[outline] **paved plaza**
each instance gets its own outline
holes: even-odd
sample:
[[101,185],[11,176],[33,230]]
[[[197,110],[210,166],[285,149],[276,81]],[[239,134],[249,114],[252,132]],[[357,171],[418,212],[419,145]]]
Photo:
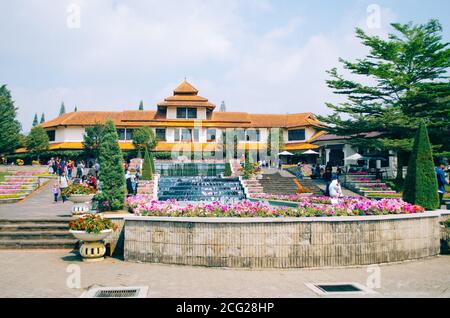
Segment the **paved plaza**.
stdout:
[[[46,251],[19,251],[0,251],[0,297],[78,297],[90,287],[109,286],[149,286],[149,297],[278,297],[320,297],[306,287],[304,283],[327,283],[354,282],[366,285],[374,268],[362,267],[326,269],[270,270],[242,270],[132,263],[110,258],[98,263],[82,263],[76,254],[68,250]],[[367,297],[450,297],[450,256],[440,256],[427,259],[396,264],[384,265],[379,266],[380,288],[374,289],[377,293]],[[72,282],[73,275],[79,268],[81,289],[67,288],[67,281]]]
[[54,181],[52,180],[43,186],[24,200],[17,203],[5,204],[0,204],[0,219],[43,219],[65,217],[71,217],[71,208],[72,204],[69,200],[64,203],[63,204],[60,197],[58,203],[53,203],[53,195],[51,191]]

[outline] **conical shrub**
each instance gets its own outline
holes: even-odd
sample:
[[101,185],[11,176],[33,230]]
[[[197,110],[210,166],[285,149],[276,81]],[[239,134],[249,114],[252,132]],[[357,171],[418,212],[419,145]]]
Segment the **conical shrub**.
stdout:
[[438,186],[434,165],[431,146],[426,126],[423,120],[422,120],[415,137],[414,144],[408,166],[407,174],[404,185],[403,199],[407,202],[421,206],[428,210],[433,210],[439,208],[439,199],[437,190]]
[[152,180],[153,174],[153,173],[150,156],[147,148],[145,149],[144,160],[142,170],[142,180]]

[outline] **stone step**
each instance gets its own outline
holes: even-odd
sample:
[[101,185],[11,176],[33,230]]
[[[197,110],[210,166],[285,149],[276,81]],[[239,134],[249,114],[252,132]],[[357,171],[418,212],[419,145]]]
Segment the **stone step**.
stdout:
[[58,240],[0,240],[0,249],[75,249],[78,245],[78,241],[75,239],[60,239]]
[[58,240],[65,239],[69,240],[73,239],[73,237],[68,230],[63,231],[31,231],[33,232],[27,231],[14,231],[10,232],[4,231],[0,231],[0,241],[5,240],[16,240],[20,241],[31,240]]
[[67,218],[59,218],[39,219],[0,219],[0,226],[4,224],[33,224],[40,224],[38,225],[47,224],[64,224],[66,225],[73,219],[65,217]]
[[16,231],[65,231],[69,230],[68,223],[63,223],[45,224],[37,223],[39,224],[27,223],[20,223],[18,224],[0,224],[0,232],[5,231],[9,232]]

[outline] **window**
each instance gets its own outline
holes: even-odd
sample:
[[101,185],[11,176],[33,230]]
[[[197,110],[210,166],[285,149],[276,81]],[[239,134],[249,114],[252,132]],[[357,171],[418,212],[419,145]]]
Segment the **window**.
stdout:
[[47,131],[47,134],[50,142],[52,142],[56,140],[55,134],[55,130],[51,130]]
[[126,129],[126,140],[130,141],[133,140],[133,129]]
[[126,140],[125,129],[117,129],[118,139],[121,140]]
[[166,118],[167,116],[167,108],[165,107],[158,106],[157,111],[157,117],[160,118]]
[[236,131],[235,132],[238,139],[238,141],[245,141],[245,130],[241,129],[236,129]]
[[192,137],[194,138],[192,139],[194,142],[198,142],[199,140],[199,129],[194,129],[193,132]]
[[258,130],[250,129],[246,131],[246,141],[259,142],[260,140],[260,131]]
[[196,119],[197,117],[197,109],[195,108],[177,108],[177,118],[180,119],[187,119],[185,118],[192,119]]
[[182,129],[181,132],[181,141],[191,141],[192,139],[191,134],[191,130],[189,129]]
[[294,141],[305,140],[305,129],[298,129],[294,130],[289,130],[288,133],[288,140],[290,141]]
[[207,132],[207,140],[208,142],[212,142],[216,141],[216,130],[214,129],[208,129]]
[[164,128],[157,128],[156,131],[156,139],[159,141],[166,141],[166,129]]
[[198,142],[199,140],[199,130],[197,129],[191,130],[193,129],[183,129],[175,128],[174,133],[174,140],[176,141],[189,142],[194,141]]
[[187,110],[186,108],[177,108],[177,118],[181,119],[186,118],[186,114]]

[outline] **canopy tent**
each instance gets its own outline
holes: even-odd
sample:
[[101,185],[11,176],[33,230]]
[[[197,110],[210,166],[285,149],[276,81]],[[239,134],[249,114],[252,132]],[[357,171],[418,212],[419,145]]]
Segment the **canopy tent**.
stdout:
[[308,150],[304,152],[303,151],[303,155],[319,155],[319,153],[313,150]]
[[278,156],[294,156],[294,154],[287,151],[282,151],[284,152],[278,153]]
[[356,153],[350,156],[345,158],[345,160],[355,160],[353,161],[363,160],[364,157],[360,154],[358,153]]

